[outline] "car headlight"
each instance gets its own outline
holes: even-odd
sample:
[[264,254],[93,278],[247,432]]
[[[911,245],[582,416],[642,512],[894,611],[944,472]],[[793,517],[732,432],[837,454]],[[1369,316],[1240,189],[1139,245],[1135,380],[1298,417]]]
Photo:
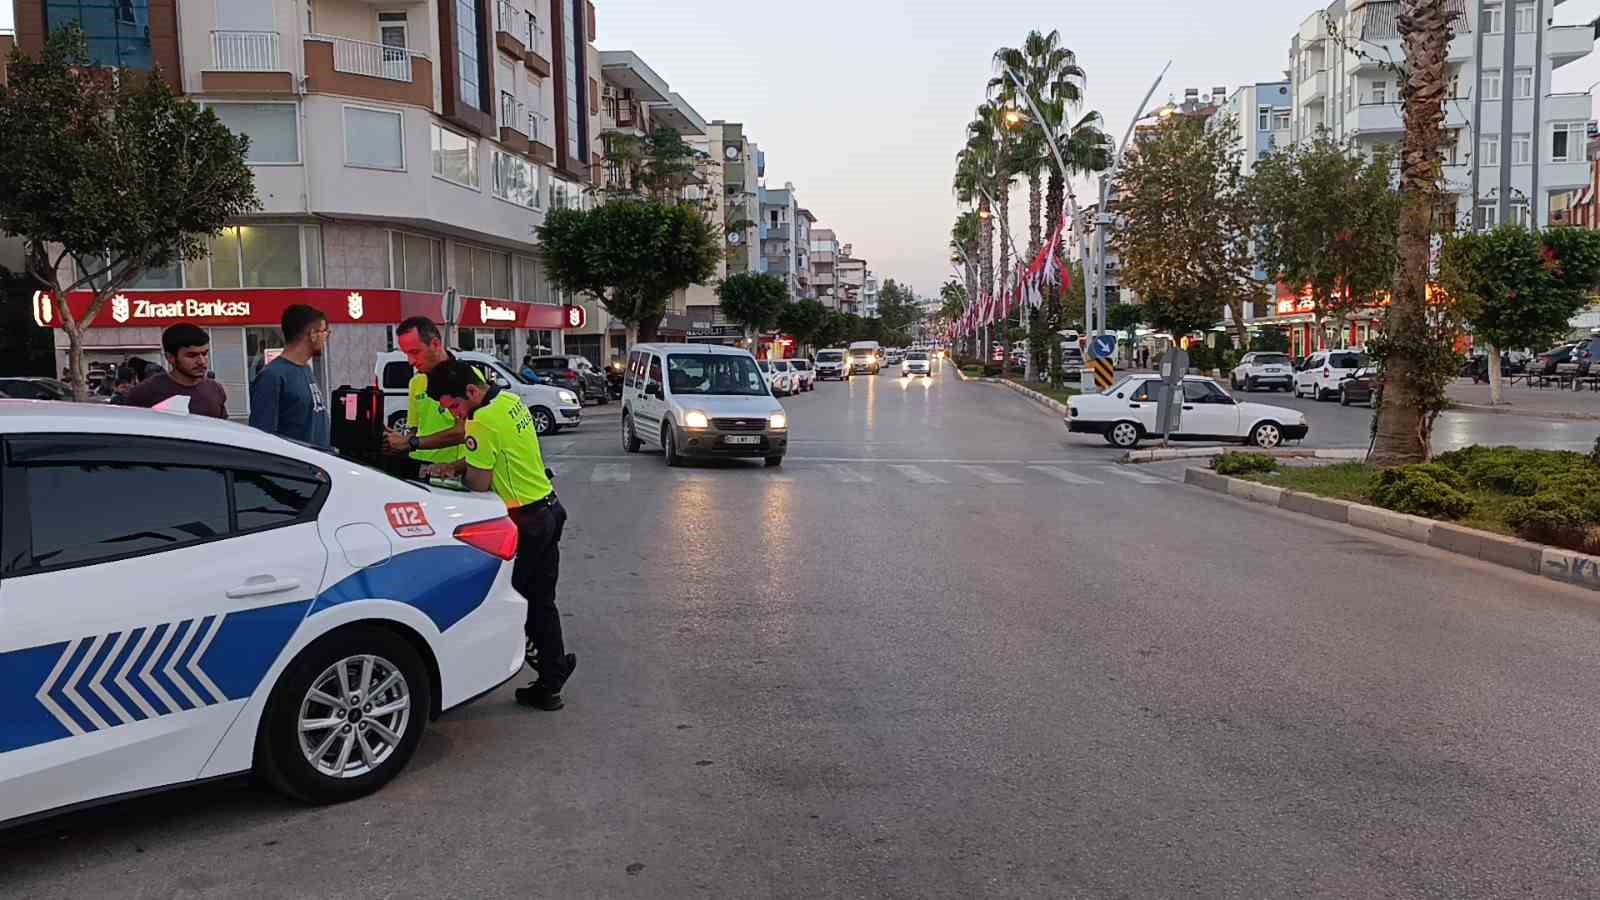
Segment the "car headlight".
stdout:
[[709,427],[709,422],[707,417],[703,412],[697,411],[689,411],[685,413],[684,419],[685,427],[692,429],[703,429]]
[[559,390],[558,395],[561,402],[567,404],[577,404],[579,401],[577,395],[571,391],[563,390]]
[[780,413],[769,416],[769,427],[773,429],[785,429],[787,425],[787,419],[785,414]]

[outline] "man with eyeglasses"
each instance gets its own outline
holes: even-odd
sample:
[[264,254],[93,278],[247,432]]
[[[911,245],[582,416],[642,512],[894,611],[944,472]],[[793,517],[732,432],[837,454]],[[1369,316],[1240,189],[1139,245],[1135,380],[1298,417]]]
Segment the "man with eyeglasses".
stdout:
[[297,441],[322,447],[330,447],[331,418],[327,401],[319,387],[311,362],[325,352],[330,331],[325,314],[311,306],[296,303],[286,309],[281,320],[285,346],[279,356],[262,369],[251,387],[249,424],[264,431]]

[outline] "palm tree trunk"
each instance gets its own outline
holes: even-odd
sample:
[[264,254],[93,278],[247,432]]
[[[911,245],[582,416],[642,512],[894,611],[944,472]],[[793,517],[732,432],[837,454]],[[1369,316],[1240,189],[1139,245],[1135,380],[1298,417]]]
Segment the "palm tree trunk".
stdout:
[[[998,200],[997,216],[1000,226],[1000,262],[996,273],[998,285],[997,296],[1003,301],[1010,285],[1011,235],[1009,228],[1009,211],[1010,201],[1008,185],[1002,185],[1001,195]],[[1002,315],[999,321],[1003,347],[1002,377],[1010,371],[1011,359],[1009,332],[1009,315]]]
[[[1049,380],[1054,385],[1060,385],[1063,380],[1060,343],[1057,333],[1062,326],[1061,283],[1066,277],[1067,265],[1063,259],[1061,281],[1048,286],[1045,301],[1044,331],[1049,359]],[[1045,211],[1046,233],[1053,236],[1061,222],[1065,200],[1065,185],[1061,174],[1053,170],[1048,178]]]
[[[1029,211],[1028,215],[1030,238],[1028,251],[1030,263],[1041,250],[1042,214],[1043,210],[1042,181],[1039,169],[1035,168],[1029,175]],[[1026,310],[1029,350],[1024,377],[1027,382],[1039,381],[1040,364],[1044,357],[1045,349],[1040,310],[1028,306]]]
[[[994,228],[993,209],[987,197],[983,197],[979,202],[981,230],[980,264],[981,268],[980,291],[981,296],[992,296],[994,281],[994,256],[993,252]],[[987,337],[989,329],[986,324],[983,329],[983,341],[979,356],[981,362],[987,366],[990,352]]]
[[1402,87],[1405,131],[1401,147],[1401,189],[1403,201],[1399,240],[1399,272],[1384,330],[1391,349],[1384,358],[1385,394],[1378,416],[1372,461],[1384,467],[1425,461],[1431,454],[1431,429],[1437,410],[1427,408],[1425,359],[1421,358],[1429,341],[1426,300],[1433,218],[1438,202],[1442,139],[1443,104],[1449,80],[1447,59],[1452,17],[1448,0],[1401,0],[1397,22],[1409,70]]

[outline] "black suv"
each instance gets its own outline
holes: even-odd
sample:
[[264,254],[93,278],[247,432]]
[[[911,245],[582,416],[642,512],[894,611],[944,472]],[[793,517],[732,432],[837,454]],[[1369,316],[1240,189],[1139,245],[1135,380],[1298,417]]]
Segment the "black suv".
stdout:
[[572,355],[534,357],[531,362],[535,372],[544,383],[574,391],[578,396],[581,404],[592,401],[602,404],[609,403],[609,389],[606,376],[587,357]]

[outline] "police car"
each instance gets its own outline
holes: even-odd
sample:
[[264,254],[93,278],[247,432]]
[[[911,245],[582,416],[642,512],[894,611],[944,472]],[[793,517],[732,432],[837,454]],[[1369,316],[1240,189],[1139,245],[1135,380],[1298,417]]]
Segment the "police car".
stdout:
[[429,720],[511,679],[523,664],[526,601],[509,586],[518,533],[497,497],[426,489],[232,422],[120,407],[0,399],[0,825],[121,796],[253,770],[284,791],[308,802],[334,802],[374,792],[407,765]]

